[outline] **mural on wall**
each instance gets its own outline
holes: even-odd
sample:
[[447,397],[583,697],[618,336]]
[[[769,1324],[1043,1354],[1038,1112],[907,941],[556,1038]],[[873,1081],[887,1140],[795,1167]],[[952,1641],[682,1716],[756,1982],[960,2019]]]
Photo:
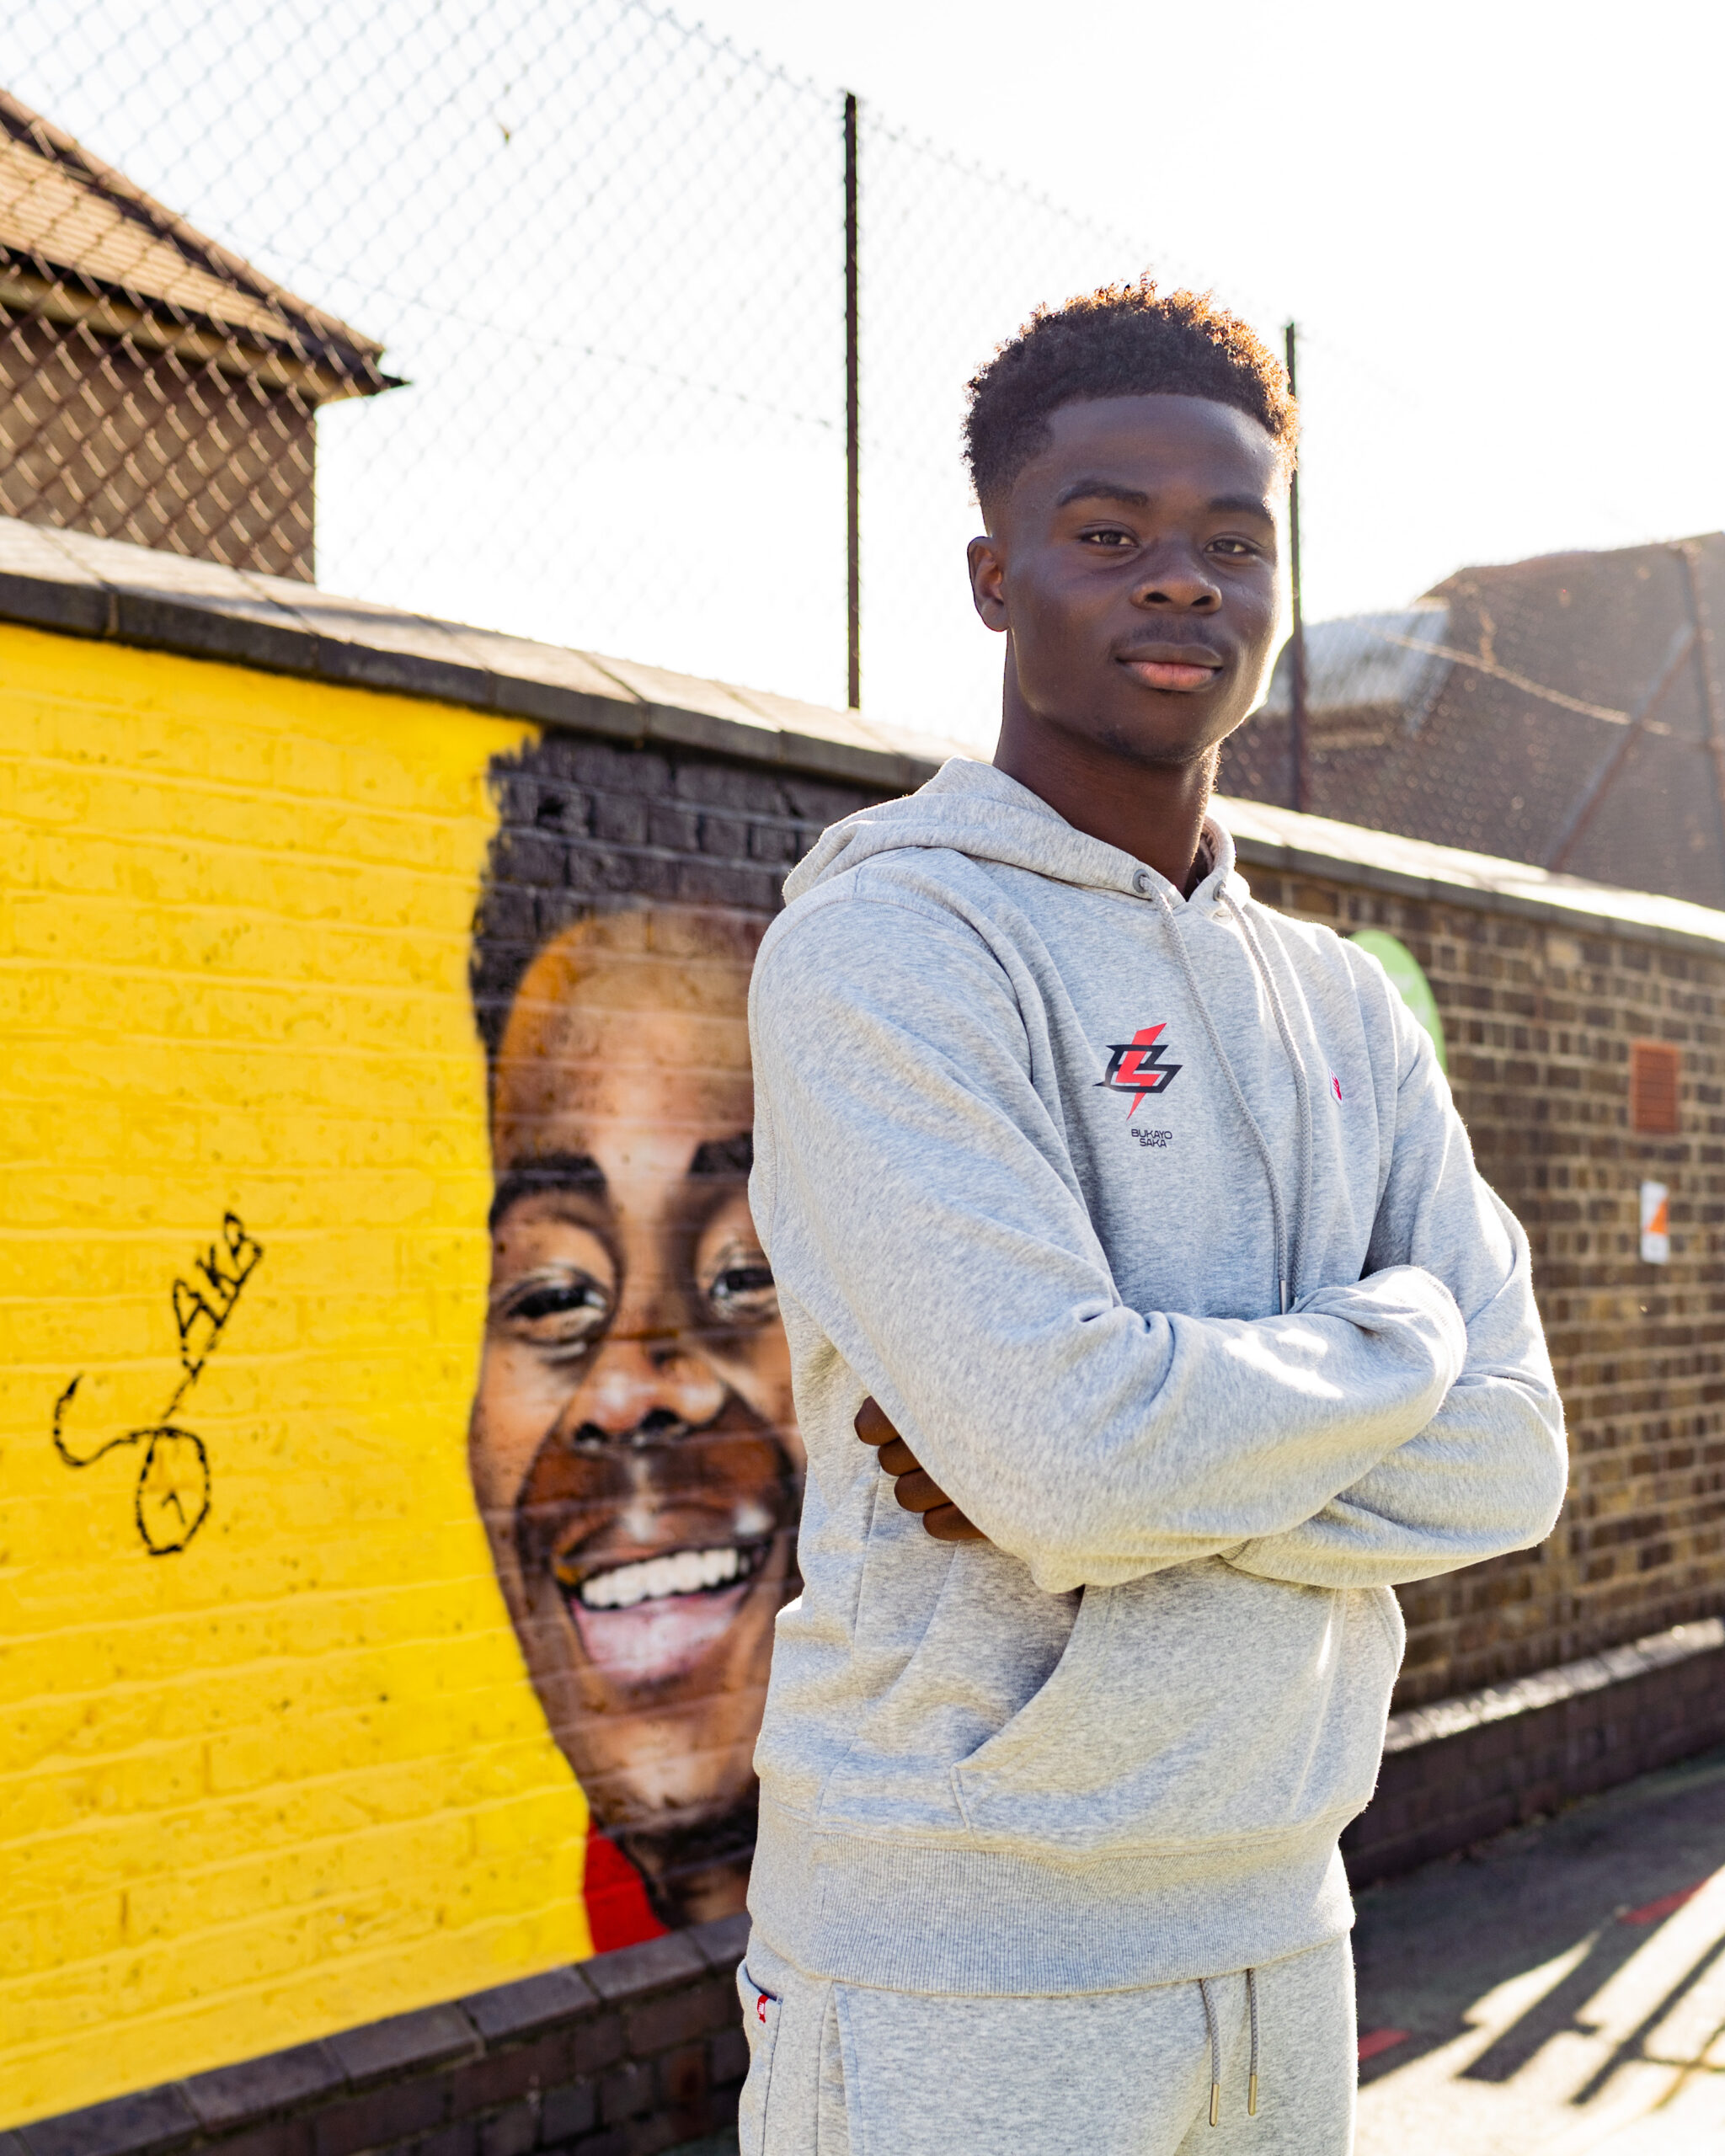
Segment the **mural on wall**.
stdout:
[[[793,1593],[803,1459],[774,1289],[749,1214],[748,979],[784,863],[844,799],[680,755],[671,760],[433,703],[0,624],[0,984],[8,1004],[0,1155],[12,1169],[0,1222],[0,2130],[474,1992],[742,1907],[756,1824],[752,1760],[777,1612]],[[627,847],[597,835],[625,796],[636,808]]]
[[[549,923],[515,882],[515,856],[507,832],[493,843],[477,923],[472,979],[490,1077],[492,1273],[469,1444],[471,1471],[499,1578],[546,1719],[592,1807],[585,1901],[598,1950],[741,1908],[756,1827],[753,1761],[777,1611],[796,1589],[793,1548],[802,1464],[776,1294],[747,1207],[752,1110],[746,1017],[748,980],[765,917],[622,896],[599,909],[574,901]],[[539,752],[509,759],[516,773]]]
[[587,1954],[588,1805],[533,1689],[473,1497],[466,1442],[487,1317],[487,1077],[467,983],[475,905],[497,824],[490,767],[537,729],[456,708],[0,624],[0,2140],[7,2128],[488,1988]]

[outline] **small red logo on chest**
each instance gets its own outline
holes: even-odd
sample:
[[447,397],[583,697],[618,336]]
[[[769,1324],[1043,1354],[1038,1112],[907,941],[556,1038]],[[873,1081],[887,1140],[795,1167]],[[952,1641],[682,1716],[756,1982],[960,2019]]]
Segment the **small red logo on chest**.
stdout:
[[1159,1043],[1167,1022],[1140,1029],[1128,1043],[1110,1043],[1110,1059],[1104,1078],[1097,1084],[1134,1095],[1129,1121],[1145,1097],[1164,1091],[1183,1066],[1165,1062],[1167,1049]]
[[1330,1080],[1332,1090],[1336,1101],[1340,1104],[1343,1100],[1343,1090],[1338,1076],[1332,1072]]

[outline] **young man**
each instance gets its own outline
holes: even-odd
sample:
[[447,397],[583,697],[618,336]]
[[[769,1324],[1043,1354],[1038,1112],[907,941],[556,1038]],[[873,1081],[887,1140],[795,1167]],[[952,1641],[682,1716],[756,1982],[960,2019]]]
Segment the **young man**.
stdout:
[[781,1614],[758,1762],[763,1796],[742,1993],[752,2049],[742,2147],[770,2156],[1128,2156],[1195,2150],[1336,2156],[1351,2146],[1354,2056],[1348,1898],[1336,1838],[1371,1795],[1402,1637],[1393,1587],[1534,1543],[1551,1529],[1565,1488],[1561,1419],[1519,1226],[1480,1180],[1429,1043],[1369,956],[1253,902],[1208,803],[1217,749],[1253,702],[1276,618],[1277,525],[1295,424],[1282,371],[1245,326],[1200,299],[1140,285],[1039,313],[972,383],[968,450],[988,533],[969,549],[977,610],[1007,640],[1002,732],[993,766],[957,760],[919,793],[837,825],[791,877],[751,991],[757,1120],[751,1204],[780,1290],[809,1463],[798,1601]]

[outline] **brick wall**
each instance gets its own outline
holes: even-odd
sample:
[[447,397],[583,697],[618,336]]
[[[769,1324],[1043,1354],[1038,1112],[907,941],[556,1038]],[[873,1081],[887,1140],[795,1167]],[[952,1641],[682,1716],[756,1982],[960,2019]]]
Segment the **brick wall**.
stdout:
[[[524,717],[462,646],[407,621],[388,651],[302,632],[310,679],[78,636],[0,627],[0,978],[9,1049],[0,1086],[13,1201],[0,1239],[0,1433],[12,1508],[0,1678],[14,1742],[0,1844],[0,2119],[29,2119],[385,2020],[587,1954],[579,1861],[586,1811],[524,1672],[467,1481],[463,1444],[485,1304],[484,1066],[467,993],[475,893],[493,848],[509,857],[490,929],[526,950],[595,900],[660,898],[769,913],[785,867],[830,819],[895,786],[814,773],[873,753],[817,740],[748,754],[761,723],[681,707],[581,686],[592,721],[545,730],[541,689]],[[1402,894],[1339,859],[1299,873],[1247,843],[1242,861],[1262,899],[1338,927],[1386,926],[1421,959],[1445,1015],[1455,1087],[1485,1171],[1527,1225],[1572,1431],[1573,1502],[1545,1549],[1411,1590],[1403,1708],[1542,1669],[1718,1611],[1725,1602],[1721,995],[1725,952],[1632,928],[1548,922],[1507,901]],[[264,1252],[216,1353],[175,1417],[208,1449],[210,1517],[178,1551],[139,1543],[136,1449],[72,1470],[53,1452],[51,1411],[75,1373],[78,1443],[159,1421],[177,1371],[169,1291],[233,1209]],[[1646,1036],[1682,1049],[1682,1130],[1657,1141],[1627,1130],[1629,1043]],[[1649,1175],[1672,1187],[1672,1262],[1638,1258],[1637,1186]],[[109,623],[133,618],[91,583],[50,595]],[[135,618],[183,632],[190,603],[142,595]],[[236,643],[254,631],[239,608],[201,617]],[[1656,1680],[1667,1721],[1701,1680]],[[316,675],[342,663],[365,689]]]
[[[526,1678],[473,1502],[464,1443],[487,1282],[485,1091],[466,982],[474,889],[492,825],[486,766],[533,730],[526,723],[6,626],[0,628],[0,1439],[7,1523],[0,1580],[0,2122],[40,2116],[472,1991],[590,1951],[582,1892],[586,1808]],[[207,1253],[227,1271],[227,1212],[262,1251],[190,1390],[175,1323]],[[148,1433],[167,1422],[202,1448],[208,1513],[198,1520],[195,1451],[179,1440],[146,1471]],[[56,1455],[54,1405],[77,1377],[61,1433],[78,1469]]]
[[[1394,896],[1334,875],[1282,875],[1244,862],[1260,899],[1338,931],[1384,927],[1408,944],[1427,974],[1445,1021],[1451,1083],[1482,1171],[1525,1225],[1533,1249],[1537,1289],[1569,1421],[1573,1492],[1555,1535],[1542,1547],[1402,1592],[1409,1644],[1397,1704],[1409,1705],[1551,1666],[1725,1608],[1725,959],[1634,935],[1583,935],[1507,909]],[[505,790],[504,816],[543,862],[537,933],[574,897],[627,889],[767,908],[787,866],[825,825],[871,798],[867,790],[571,740],[559,744],[558,776],[524,777]],[[1675,1043],[1683,1054],[1680,1135],[1638,1138],[1628,1129],[1629,1043],[1640,1038]],[[1644,1178],[1671,1187],[1672,1258],[1663,1268],[1640,1261],[1638,1189]]]
[[179,362],[49,321],[13,320],[0,349],[0,514],[307,581],[312,578],[315,458],[314,413],[303,394],[230,378],[211,363]]
[[[0,1770],[0,2121],[36,2117],[386,2019],[590,1952],[582,1886],[587,1807],[523,1669],[468,1484],[466,1438],[485,1305],[489,1193],[483,1056],[468,988],[476,894],[500,821],[526,945],[591,899],[649,897],[770,913],[786,863],[868,792],[680,744],[632,748],[436,702],[0,625],[0,1000],[8,1046],[0,1084],[9,1199],[0,1240],[0,1427],[11,1530],[0,1588],[0,1686],[13,1746]],[[180,1381],[173,1291],[222,1240],[229,1210],[262,1252],[197,1380],[168,1418],[202,1447],[209,1513],[175,1548],[200,1493],[144,1469],[147,1438]],[[56,1457],[53,1405],[77,1376],[63,1433],[80,1468]]]
[[[1391,895],[1331,877],[1284,876],[1247,867],[1258,897],[1341,930],[1385,927],[1410,947],[1429,978],[1445,1024],[1451,1082],[1482,1171],[1528,1230],[1536,1285],[1568,1419],[1572,1493],[1556,1532],[1544,1546],[1401,1591],[1409,1640],[1397,1704],[1426,1701],[1560,1662],[1725,1608],[1725,955],[1674,948],[1637,934],[1584,934],[1484,905],[1449,905]],[[1669,1139],[1637,1137],[1628,1128],[1629,1043],[1641,1037],[1678,1043],[1682,1052],[1681,1134]],[[1645,1177],[1671,1188],[1672,1259],[1661,1267],[1640,1261],[1638,1187]]]

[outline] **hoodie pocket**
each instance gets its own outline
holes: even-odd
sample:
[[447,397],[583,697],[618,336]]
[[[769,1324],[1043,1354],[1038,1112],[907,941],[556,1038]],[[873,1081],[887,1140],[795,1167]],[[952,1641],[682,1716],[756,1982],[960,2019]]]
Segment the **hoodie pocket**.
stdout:
[[1061,1663],[1019,1714],[952,1770],[952,1785],[970,1834],[979,1843],[1072,1858],[1183,1849],[1332,1829],[1370,1798],[1398,1656],[1391,1613],[1377,1594],[1291,1587],[1252,1577],[1211,1560],[1105,1589],[1088,1588]]
[[1035,1775],[1037,1762],[1058,1755],[1065,1743],[1078,1737],[1078,1720],[1108,1663],[1108,1641],[1116,1608],[1116,1590],[1091,1585],[1081,1591],[1078,1609],[1064,1649],[1048,1678],[1020,1710],[952,1771],[954,1790],[969,1828],[977,1830],[976,1801],[993,1783]]

